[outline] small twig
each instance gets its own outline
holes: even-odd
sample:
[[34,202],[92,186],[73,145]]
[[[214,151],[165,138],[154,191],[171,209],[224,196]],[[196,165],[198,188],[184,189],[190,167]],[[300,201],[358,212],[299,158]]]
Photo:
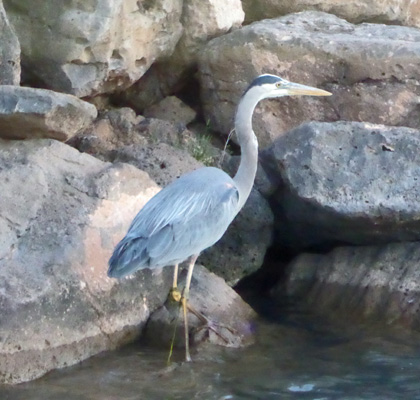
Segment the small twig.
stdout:
[[229,134],[226,141],[223,149],[222,156],[218,163],[218,167],[221,168],[223,163],[227,148],[229,142],[233,134],[234,132],[235,134],[235,128],[233,128],[229,133]]

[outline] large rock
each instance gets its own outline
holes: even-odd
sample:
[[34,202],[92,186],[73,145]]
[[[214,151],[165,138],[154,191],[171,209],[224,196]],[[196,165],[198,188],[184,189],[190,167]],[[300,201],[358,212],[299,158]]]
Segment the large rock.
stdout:
[[177,63],[186,66],[190,66],[197,61],[197,54],[206,43],[212,38],[220,36],[233,29],[240,27],[245,18],[241,0],[206,0],[198,2],[194,0],[184,0],[183,7],[182,21],[184,28],[183,34],[176,48],[172,59]]
[[27,79],[49,88],[83,97],[126,88],[138,80],[158,58],[170,56],[182,33],[182,26],[180,22],[182,7],[182,0],[159,0],[151,2],[130,0],[104,0],[99,2],[95,0],[58,2],[52,7],[49,1],[40,1],[35,8],[32,1],[6,0],[5,5],[9,17],[15,28],[22,47],[22,65]]
[[122,94],[123,101],[127,102],[132,107],[141,112],[147,107],[160,101],[165,97],[174,93],[190,81],[197,62],[197,55],[209,40],[239,27],[244,19],[244,14],[240,0],[184,0],[182,16],[183,33],[172,56],[153,65],[142,79]]
[[347,1],[335,0],[284,0],[280,1],[274,0],[244,0],[242,1],[246,16],[246,21],[251,22],[268,18],[272,18],[292,13],[309,10],[314,10],[327,12],[336,15],[354,23],[366,22],[370,22],[401,25],[408,25],[420,27],[420,9],[416,1],[387,0],[351,0]]
[[176,123],[181,123],[185,125],[185,126],[192,122],[196,118],[197,114],[196,112],[176,96],[168,96],[160,102],[145,109],[144,114],[145,117],[153,118],[170,121]]
[[[190,341],[196,345],[206,342],[217,344],[229,347],[241,347],[251,344],[254,339],[254,322],[256,314],[249,305],[245,303],[237,293],[225,283],[223,279],[208,271],[202,266],[197,264],[194,269],[190,290],[189,304],[197,311],[207,318],[214,330],[190,312],[188,314]],[[182,348],[185,344],[184,333],[184,323],[179,303],[175,303],[170,297],[166,303],[152,314],[148,322],[145,333],[146,339],[155,344],[170,346],[173,336],[174,329],[178,329],[175,338],[175,345]],[[186,268],[180,275],[181,288],[185,284]]]
[[0,137],[11,139],[44,138],[51,138],[63,141],[66,141],[88,126],[97,116],[97,110],[94,106],[73,96],[54,92],[48,90],[6,85],[0,87]]
[[275,138],[303,122],[310,120],[353,120],[384,124],[417,127],[420,116],[418,100],[420,93],[420,71],[417,67],[417,56],[420,52],[420,30],[413,28],[368,24],[354,25],[332,15],[319,12],[304,12],[275,19],[258,22],[211,41],[201,52],[199,75],[201,83],[201,92],[206,118],[216,130],[227,134],[233,126],[233,116],[240,97],[253,78],[262,73],[275,73],[289,80],[327,89],[335,95],[326,98],[304,97],[291,97],[278,100],[261,102],[254,115],[254,127],[262,148],[270,145]]
[[8,20],[7,16],[4,9],[2,0],[0,0],[0,85],[18,85],[20,81],[20,45],[16,35]]
[[2,317],[0,321],[0,383],[16,383],[36,378],[50,370],[73,364],[101,351],[113,348],[132,339],[139,334],[151,312],[164,302],[172,280],[170,268],[154,274],[144,271],[131,278],[120,281],[106,278],[107,262],[115,244],[120,240],[140,207],[159,190],[146,174],[129,165],[105,163],[58,142],[49,140],[0,141],[0,266],[0,306]]
[[418,150],[420,143],[420,131],[408,128],[382,126],[363,123],[340,122],[336,123],[309,123],[296,128],[277,140],[274,145],[262,155],[263,164],[279,187],[272,199],[277,219],[278,243],[296,248],[331,243],[343,242],[355,244],[368,244],[420,240],[420,154]]
[[274,297],[281,298],[286,295],[310,307],[315,313],[324,315],[334,319],[346,319],[346,323],[353,322],[360,322],[367,318],[388,323],[401,323],[417,330],[420,326],[420,271],[418,267],[420,258],[420,241],[411,243],[395,243],[378,247],[374,246],[360,247],[340,247],[325,255],[304,254],[296,258],[289,266],[285,281],[274,290]]

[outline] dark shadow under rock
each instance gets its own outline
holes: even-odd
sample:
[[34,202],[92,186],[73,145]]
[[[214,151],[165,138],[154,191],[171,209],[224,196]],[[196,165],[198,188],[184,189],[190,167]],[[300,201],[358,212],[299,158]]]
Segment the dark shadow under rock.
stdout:
[[343,320],[359,323],[367,320],[389,325],[394,324],[400,324],[416,330],[420,329],[420,272],[418,267],[420,260],[420,242],[395,243],[379,246],[340,247],[325,255],[313,254],[301,254],[289,265],[286,280],[276,287],[271,294],[280,301],[286,295],[296,303],[307,307],[318,315],[325,315],[337,320]]

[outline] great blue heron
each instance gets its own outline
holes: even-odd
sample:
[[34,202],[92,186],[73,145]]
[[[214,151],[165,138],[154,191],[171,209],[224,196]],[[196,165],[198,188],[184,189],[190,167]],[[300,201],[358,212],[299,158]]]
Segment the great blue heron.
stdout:
[[[140,269],[148,268],[153,269],[171,265],[175,266],[172,293],[178,293],[178,299],[182,302],[184,313],[186,361],[190,361],[188,339],[187,302],[193,269],[197,258],[202,251],[216,243],[223,235],[232,221],[244,205],[251,191],[256,173],[258,156],[258,143],[252,128],[252,117],[254,109],[261,99],[295,95],[330,96],[330,92],[290,82],[277,76],[266,74],[256,78],[243,94],[237,109],[235,121],[235,128],[242,154],[238,170],[233,179],[222,170],[212,167],[204,167],[184,175],[167,186],[159,192],[142,208],[134,219],[126,235],[116,247],[109,261],[108,276],[118,278],[131,274]],[[177,288],[178,264],[190,258],[185,286],[181,295]]]

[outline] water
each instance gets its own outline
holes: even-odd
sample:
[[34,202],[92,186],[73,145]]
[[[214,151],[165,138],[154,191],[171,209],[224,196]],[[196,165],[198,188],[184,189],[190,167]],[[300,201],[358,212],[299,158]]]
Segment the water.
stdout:
[[[257,344],[245,349],[229,349],[212,346],[205,346],[192,353],[193,363],[174,362],[169,368],[165,364],[167,349],[151,349],[140,343],[130,345],[119,351],[104,353],[73,367],[53,372],[43,378],[33,382],[12,387],[0,387],[0,400],[154,400],[193,399],[235,400],[308,399],[314,400],[399,399],[420,399],[420,334],[388,327],[358,326],[351,324],[332,324],[297,312],[280,321],[261,321],[257,328]],[[181,360],[184,353],[180,350],[175,352],[175,359]]]

